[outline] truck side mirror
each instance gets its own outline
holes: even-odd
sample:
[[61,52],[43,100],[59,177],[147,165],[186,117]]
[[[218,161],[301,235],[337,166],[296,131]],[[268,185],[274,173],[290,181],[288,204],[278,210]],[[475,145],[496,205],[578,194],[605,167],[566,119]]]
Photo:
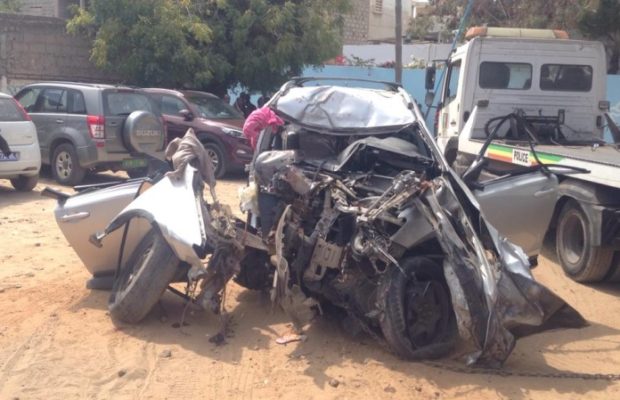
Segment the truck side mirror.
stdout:
[[430,108],[432,106],[434,99],[434,92],[430,91],[426,93],[425,98],[425,104],[427,108]]
[[426,68],[425,83],[425,89],[428,91],[434,90],[435,86],[436,69],[435,65],[432,65]]

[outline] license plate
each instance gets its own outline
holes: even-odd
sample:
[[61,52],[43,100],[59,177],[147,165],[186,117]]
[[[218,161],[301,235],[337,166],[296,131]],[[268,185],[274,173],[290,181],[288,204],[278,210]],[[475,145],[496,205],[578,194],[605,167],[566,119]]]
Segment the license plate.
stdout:
[[122,161],[122,167],[126,169],[131,169],[145,167],[147,166],[147,161],[144,159],[126,159]]
[[18,152],[11,152],[7,157],[1,150],[0,152],[0,162],[3,161],[18,161],[20,157],[20,153]]

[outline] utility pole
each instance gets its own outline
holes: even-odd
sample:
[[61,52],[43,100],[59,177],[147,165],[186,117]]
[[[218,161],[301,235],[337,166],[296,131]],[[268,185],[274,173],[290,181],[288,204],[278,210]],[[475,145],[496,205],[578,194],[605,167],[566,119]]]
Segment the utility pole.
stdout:
[[395,79],[396,83],[401,84],[402,82],[402,21],[402,0],[396,0],[395,5],[395,71]]

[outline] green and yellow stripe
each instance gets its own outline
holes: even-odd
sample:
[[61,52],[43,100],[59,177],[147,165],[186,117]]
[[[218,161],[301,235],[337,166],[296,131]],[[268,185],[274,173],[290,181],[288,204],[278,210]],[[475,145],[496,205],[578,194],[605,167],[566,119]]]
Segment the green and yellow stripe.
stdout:
[[505,162],[512,163],[512,148],[510,148],[493,144],[490,144],[487,150],[486,157],[496,160]]
[[[514,148],[495,144],[491,144],[488,148],[486,153],[486,157],[495,160],[504,162],[513,163],[513,152]],[[564,157],[556,155],[545,153],[537,152],[536,154],[542,163],[547,164],[553,164],[558,163],[564,159]],[[537,164],[536,160],[533,155],[531,151],[529,151],[529,156],[530,164],[533,165]],[[526,150],[516,149],[522,151],[528,151]]]

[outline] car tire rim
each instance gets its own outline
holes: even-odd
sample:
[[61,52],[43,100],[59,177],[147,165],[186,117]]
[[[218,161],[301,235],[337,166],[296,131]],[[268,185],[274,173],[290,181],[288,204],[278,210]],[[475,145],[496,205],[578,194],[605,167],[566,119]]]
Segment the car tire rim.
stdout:
[[56,171],[58,176],[63,179],[67,179],[71,175],[73,168],[71,155],[66,151],[61,151],[56,158]]
[[585,250],[585,226],[583,220],[576,214],[572,213],[566,217],[562,231],[562,239],[564,251],[564,257],[567,262],[572,265],[576,265],[581,261],[584,256]]
[[217,153],[214,149],[210,148],[207,148],[206,151],[210,158],[215,171],[216,170],[217,170],[219,163],[219,158]]

